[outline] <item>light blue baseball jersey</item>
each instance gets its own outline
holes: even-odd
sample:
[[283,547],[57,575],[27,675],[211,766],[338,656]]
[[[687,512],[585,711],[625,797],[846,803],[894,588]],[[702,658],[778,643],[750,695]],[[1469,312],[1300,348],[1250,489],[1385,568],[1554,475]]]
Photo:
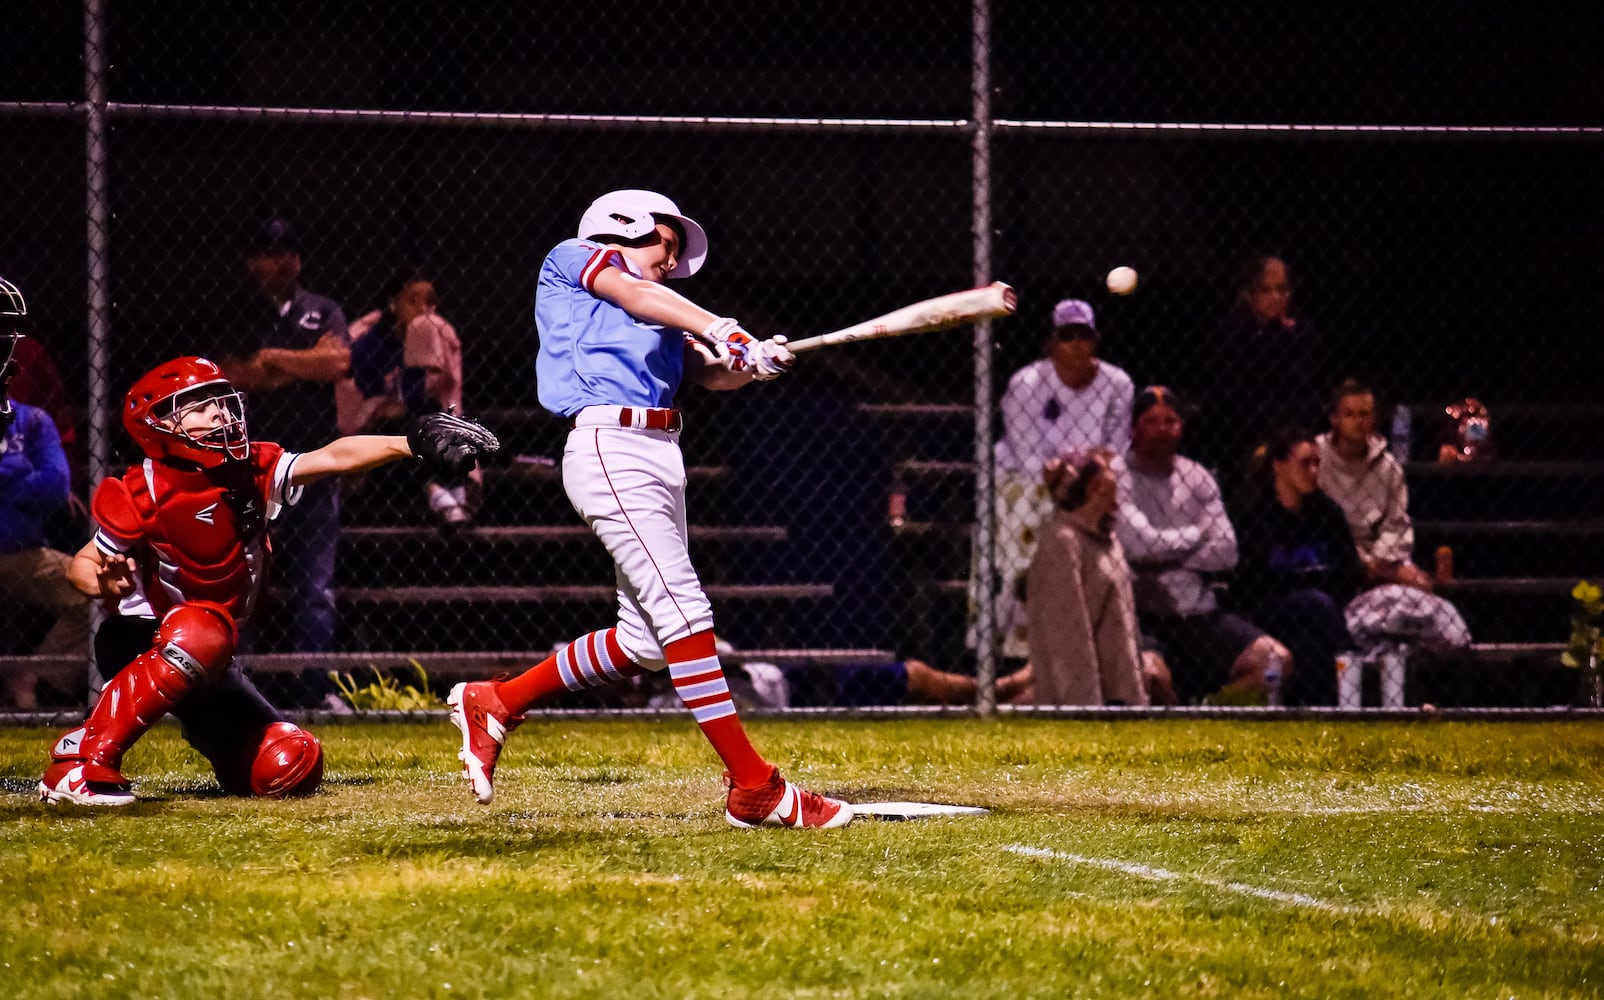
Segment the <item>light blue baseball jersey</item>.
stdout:
[[538,400],[544,408],[564,418],[591,404],[656,408],[670,406],[684,374],[685,333],[639,321],[624,310],[592,293],[596,276],[609,266],[634,273],[622,253],[587,240],[571,239],[560,243],[547,255],[539,274],[534,312],[540,340],[536,363]]

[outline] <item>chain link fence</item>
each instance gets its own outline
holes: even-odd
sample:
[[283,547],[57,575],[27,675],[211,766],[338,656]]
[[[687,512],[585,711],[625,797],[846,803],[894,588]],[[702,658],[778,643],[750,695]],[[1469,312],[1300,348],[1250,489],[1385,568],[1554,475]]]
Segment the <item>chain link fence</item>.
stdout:
[[[1598,316],[1600,88],[1590,66],[1598,29],[1540,17],[1455,19],[1390,8],[1314,11],[1240,3],[1170,14],[1132,4],[813,4],[805,11],[721,4],[648,20],[636,5],[605,3],[559,19],[508,3],[391,9],[299,3],[239,8],[175,0],[139,6],[90,3],[52,5],[16,25],[0,81],[0,145],[10,166],[0,272],[27,294],[26,331],[58,368],[75,503],[42,520],[49,546],[73,553],[93,534],[82,504],[99,478],[137,460],[117,406],[138,374],[180,353],[250,363],[277,317],[246,257],[295,251],[299,286],[331,300],[306,327],[344,344],[370,339],[353,382],[246,387],[253,436],[308,450],[351,428],[394,429],[405,421],[387,365],[405,364],[396,295],[424,278],[461,348],[461,405],[500,433],[506,453],[453,501],[409,464],[352,477],[274,527],[281,562],[248,629],[246,662],[275,702],[317,708],[333,694],[327,671],[402,676],[418,661],[435,685],[527,666],[555,645],[613,621],[611,562],[564,497],[558,465],[568,425],[535,402],[534,276],[600,192],[634,186],[664,191],[711,234],[707,269],[678,290],[757,333],[808,336],[994,278],[1019,291],[1018,315],[979,327],[810,353],[789,377],[734,393],[682,392],[693,555],[724,637],[758,707],[1033,699],[1018,669],[1031,659],[1038,702],[1235,702],[1277,697],[1300,704],[1539,706],[1588,702],[1586,673],[1561,666],[1580,580],[1601,572]],[[82,657],[46,648],[55,615],[17,572],[6,580],[4,664],[13,710],[83,704]],[[1332,390],[1350,378],[1352,420],[1373,413],[1378,445],[1362,459],[1296,438],[1255,464],[1253,450],[1288,419],[1331,431]],[[1368,548],[1332,551],[1298,477],[1309,456]],[[1169,415],[1192,467],[1127,453],[1133,421]],[[1385,622],[1347,630],[1341,606],[1389,581],[1443,599],[1452,617],[1405,594],[1377,602]],[[1388,453],[1400,459],[1413,545],[1388,520]],[[285,567],[333,553],[327,603]],[[1097,449],[1107,449],[1113,528],[1100,518]],[[1138,274],[1135,292],[1115,295],[1104,281],[1116,265]],[[1055,498],[1042,466],[1072,452]],[[605,699],[631,705],[654,696],[649,687]]]

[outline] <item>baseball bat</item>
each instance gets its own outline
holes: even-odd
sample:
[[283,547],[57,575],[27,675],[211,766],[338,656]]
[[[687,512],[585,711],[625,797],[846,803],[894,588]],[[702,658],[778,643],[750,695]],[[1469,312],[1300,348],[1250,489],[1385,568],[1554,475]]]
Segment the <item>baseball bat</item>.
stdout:
[[1007,316],[1017,309],[1017,295],[1009,284],[998,281],[986,286],[935,297],[905,306],[878,317],[835,331],[791,342],[787,345],[792,352],[799,353],[839,344],[942,330],[984,319]]

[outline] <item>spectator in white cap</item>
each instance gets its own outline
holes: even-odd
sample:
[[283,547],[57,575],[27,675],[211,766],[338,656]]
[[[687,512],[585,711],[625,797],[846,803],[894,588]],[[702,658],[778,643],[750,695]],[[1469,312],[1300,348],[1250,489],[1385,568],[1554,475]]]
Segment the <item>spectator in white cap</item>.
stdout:
[[[1042,357],[1013,373],[1002,401],[1003,435],[994,448],[997,471],[996,508],[998,549],[997,576],[990,584],[997,597],[998,621],[1004,657],[1022,658],[1028,655],[1027,617],[1021,596],[1041,527],[1054,507],[1043,478],[1048,462],[1067,452],[1105,449],[1121,455],[1129,445],[1134,384],[1127,372],[1098,358],[1099,335],[1092,306],[1081,299],[1065,299],[1055,305]],[[972,599],[979,600],[978,574],[972,574]]]

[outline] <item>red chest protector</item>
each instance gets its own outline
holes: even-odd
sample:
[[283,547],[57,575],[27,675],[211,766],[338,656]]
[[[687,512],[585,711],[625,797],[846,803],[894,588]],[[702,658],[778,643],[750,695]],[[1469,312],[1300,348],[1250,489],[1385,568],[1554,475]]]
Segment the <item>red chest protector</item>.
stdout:
[[252,443],[248,461],[230,462],[211,470],[189,470],[153,460],[130,468],[121,478],[106,478],[95,493],[91,510],[97,522],[112,540],[130,546],[147,543],[155,558],[136,559],[146,595],[158,616],[174,605],[197,600],[213,602],[226,608],[237,620],[245,619],[267,569],[270,551],[265,530],[267,508],[272,496],[273,472],[284,450],[273,443]]

